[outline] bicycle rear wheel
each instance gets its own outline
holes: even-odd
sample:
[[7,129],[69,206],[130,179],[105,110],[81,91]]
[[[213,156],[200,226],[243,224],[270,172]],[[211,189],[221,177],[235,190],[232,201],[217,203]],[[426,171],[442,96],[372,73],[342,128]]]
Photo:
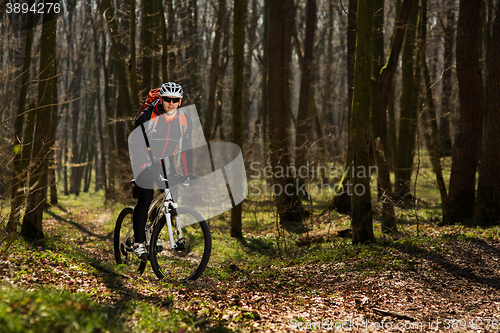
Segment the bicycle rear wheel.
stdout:
[[[172,219],[172,224],[175,242],[181,246],[175,250],[170,248],[168,232],[165,215],[162,217],[153,230],[149,254],[152,268],[159,279],[166,278],[170,280],[195,280],[200,277],[207,265],[211,254],[212,241],[210,231],[208,225],[199,212],[186,207],[178,207],[177,211],[179,219]],[[176,225],[179,221],[184,225],[189,224],[182,228],[182,239],[178,238]],[[161,239],[162,246],[158,246],[158,239]]]
[[120,213],[115,224],[114,237],[114,251],[116,263],[134,267],[138,267],[137,272],[141,274],[143,273],[146,266],[146,263],[139,260],[133,251],[132,246],[134,242],[133,221],[133,207],[125,207]]

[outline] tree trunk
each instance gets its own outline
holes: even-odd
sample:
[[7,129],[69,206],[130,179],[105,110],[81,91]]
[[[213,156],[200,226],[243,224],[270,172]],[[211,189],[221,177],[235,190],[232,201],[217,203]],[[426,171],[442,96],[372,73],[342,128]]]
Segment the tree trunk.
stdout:
[[[357,22],[357,18],[358,0],[349,0],[348,24],[347,27],[347,58],[348,88],[348,100],[347,102],[348,110],[347,114],[348,124],[347,132],[350,133],[350,123],[352,108],[353,89],[354,83],[354,68],[355,60],[356,40]],[[349,165],[352,161],[347,160],[346,165]]]
[[387,141],[384,141],[388,134],[381,132],[380,121],[378,90],[378,84],[382,65],[385,61],[384,56],[384,38],[383,33],[384,11],[384,0],[374,0],[374,25],[373,48],[373,56],[370,104],[371,126],[372,137],[371,135],[375,163],[377,167],[378,196],[382,204],[382,232],[389,232],[397,230],[396,219],[395,219],[392,189],[389,171],[385,155],[384,147],[387,147]]
[[166,0],[166,4],[168,12],[167,41],[169,49],[168,48],[169,68],[169,75],[170,81],[178,81],[178,72],[176,62],[176,47],[174,39],[175,33],[175,12],[173,7],[172,0]]
[[400,116],[398,141],[396,153],[395,180],[395,192],[397,197],[405,203],[412,199],[410,183],[413,169],[414,148],[415,150],[417,123],[417,104],[420,84],[419,75],[413,72],[420,69],[414,66],[415,62],[416,40],[415,40],[417,17],[418,19],[418,0],[412,2],[413,3],[407,26],[402,54],[402,92],[400,102]]
[[225,70],[227,66],[228,61],[226,60],[224,65],[222,67],[225,69],[221,73],[221,77],[219,81],[219,84],[217,96],[217,100],[216,117],[214,127],[210,138],[216,138],[218,129],[219,133],[219,139],[223,142],[225,139],[222,115],[222,108],[224,100],[223,96],[224,86],[224,80]]
[[[51,137],[50,139],[52,143],[51,146],[53,146],[56,141],[56,134],[59,121],[58,100],[58,74],[56,74],[54,78],[53,87],[53,103],[51,119]],[[49,154],[49,167],[48,171],[49,175],[50,195],[50,202],[53,206],[58,203],[57,193],[57,189],[55,171],[55,153],[54,149],[50,149]],[[58,69],[56,60],[54,60],[54,73],[56,73]]]
[[96,131],[94,139],[94,143],[95,147],[94,152],[94,170],[95,174],[94,191],[95,192],[97,193],[99,191],[103,188],[103,181],[101,169],[102,163],[101,164],[100,154],[99,137],[97,133],[97,123],[96,126]]
[[[119,190],[124,191],[129,188],[130,181],[133,177],[132,167],[131,166],[129,154],[128,140],[127,140],[129,131],[128,130],[127,125],[131,123],[131,122],[124,123],[123,121],[118,121],[115,128],[117,155],[118,167],[117,169],[119,177],[120,182],[119,186]],[[121,103],[122,99],[118,95],[117,110],[117,116],[119,120],[124,118],[123,106]]]
[[152,32],[151,30],[152,38],[152,68],[151,87],[154,88],[161,87],[162,82],[160,78],[161,48],[161,33],[160,29],[161,23],[161,18],[159,14],[159,8],[163,6],[162,2],[158,1],[153,1],[153,15],[151,16],[152,24]]
[[78,129],[80,110],[81,101],[80,97],[81,93],[81,81],[82,69],[76,72],[76,76],[75,83],[72,90],[72,97],[73,101],[71,104],[71,133],[72,137],[71,144],[71,165],[70,188],[70,193],[77,193],[76,185],[77,183],[78,173],[80,168],[79,163],[80,165],[78,150]]
[[142,0],[143,7],[141,12],[142,14],[141,32],[142,48],[142,82],[140,95],[145,97],[151,89],[152,85],[152,66],[153,44],[153,0]]
[[381,122],[380,127],[382,133],[386,133],[385,126],[386,112],[389,99],[389,93],[393,78],[396,71],[399,57],[402,47],[406,30],[408,18],[412,9],[413,0],[404,0],[401,6],[401,9],[396,23],[394,36],[387,61],[380,74],[379,85],[379,109],[380,113],[379,118]]
[[[347,32],[347,82],[348,86],[347,97],[347,132],[350,136],[353,91],[354,77],[354,70],[356,41],[357,18],[358,1],[356,0],[349,0],[349,6]],[[338,212],[344,214],[349,214],[351,211],[351,198],[348,194],[350,179],[349,175],[345,173],[339,186],[336,193],[329,206],[329,209],[334,209]],[[353,149],[350,145],[351,140],[348,138],[348,142],[345,167],[352,167]]]
[[500,127],[500,82],[498,78],[500,75],[500,59],[498,56],[500,53],[500,2],[497,1],[496,16],[492,31],[488,53],[487,75],[489,76],[487,90],[488,88],[488,99],[487,103],[488,115],[488,120],[485,127],[485,137],[479,172],[477,195],[474,212],[474,224],[489,225],[497,224],[500,220],[500,190],[497,185],[500,184],[500,151],[498,148],[500,145],[500,136],[497,131]]
[[[104,187],[106,194],[108,190],[107,187],[108,181],[107,183],[106,165],[105,150],[102,119],[101,95],[100,94],[100,66],[98,66],[99,62],[99,49],[98,45],[97,36],[95,36],[95,47],[94,58],[95,66],[94,70],[95,88],[95,92],[97,100],[97,112],[98,122],[97,124],[98,130],[100,151],[101,173],[102,184]],[[131,54],[132,60],[131,83],[132,90],[134,93],[134,80],[133,80],[135,73],[135,47],[131,46]],[[131,11],[133,8],[135,12],[135,0],[131,0]],[[131,15],[132,22],[135,22],[135,13]],[[132,44],[135,44],[135,38],[134,40],[131,35]]]
[[353,147],[354,153],[354,171],[352,177],[351,197],[352,209],[352,243],[356,244],[374,241],[369,174],[367,172],[369,168],[369,151],[370,125],[365,119],[369,119],[372,64],[373,40],[372,28],[374,19],[374,0],[358,0],[357,21],[357,31],[354,74],[352,113],[350,131],[350,141],[349,145]]
[[[242,148],[243,142],[243,120],[242,115],[243,105],[243,94],[244,84],[243,80],[244,62],[244,42],[245,31],[244,26],[246,23],[247,0],[235,0],[234,6],[233,41],[233,84],[232,107],[232,142]],[[240,203],[231,210],[231,237],[242,237],[242,207],[243,203]]]
[[20,97],[14,129],[15,141],[16,148],[14,150],[15,153],[13,161],[11,184],[11,200],[9,220],[7,227],[8,233],[15,233],[19,218],[21,206],[21,200],[22,196],[20,188],[26,179],[26,173],[20,168],[21,162],[21,144],[27,144],[27,142],[22,140],[22,136],[24,123],[26,100],[29,77],[29,72],[31,61],[31,48],[33,37],[33,28],[31,25],[33,18],[32,12],[28,12],[28,28],[26,32],[26,39],[24,47],[24,56],[21,83]]
[[[70,178],[70,193],[78,194],[76,187],[78,175],[80,171],[80,165],[78,150],[78,130],[82,91],[82,67],[78,65],[75,74],[75,80],[71,92],[72,96],[71,111],[71,161],[70,169],[71,171]],[[68,18],[68,24],[71,30],[67,35],[68,41],[68,45],[75,50],[79,50],[79,39],[75,37],[74,31],[76,24],[75,22],[76,12],[70,12]],[[74,64],[78,61],[84,61],[80,59],[73,53],[69,62]]]
[[442,76],[442,92],[441,113],[439,134],[440,156],[451,156],[452,152],[452,144],[450,130],[450,123],[453,107],[452,97],[453,81],[453,70],[454,56],[453,47],[455,40],[455,0],[451,0],[446,3],[449,7],[447,14],[447,23],[445,33],[444,52],[444,70]]
[[164,82],[168,82],[168,46],[169,48],[168,40],[167,25],[166,27],[164,8],[163,6],[159,6],[160,20],[161,37],[162,49],[161,57],[160,62],[161,60],[162,74],[162,81]]
[[[140,94],[138,90],[137,83],[137,72],[136,49],[136,0],[130,0],[130,58],[129,62],[130,74],[130,84],[132,99],[135,108],[138,109],[140,106],[139,96]],[[96,31],[94,29],[94,35],[96,46],[96,50],[98,50],[98,43]],[[164,7],[160,5],[161,9]],[[96,64],[98,63],[96,58]],[[100,101],[99,97],[97,101]]]
[[[388,146],[384,145],[389,170],[394,171],[395,166],[397,139],[396,127],[395,106],[395,82],[391,78],[391,83],[389,87],[387,111],[387,137],[386,141]],[[401,9],[401,0],[395,0],[395,15],[394,22],[398,22]],[[391,41],[391,45],[394,45],[394,40],[397,33],[398,29],[394,29]],[[379,117],[385,117],[385,112],[380,111]],[[382,129],[384,126],[383,121],[380,126]],[[380,88],[380,75],[379,77],[379,90]],[[380,107],[380,99],[378,96],[379,100],[379,109]],[[391,56],[392,52],[388,55]],[[393,69],[396,70],[397,66]]]
[[[282,7],[285,13],[285,45],[284,43],[285,60],[283,64],[284,68],[284,81],[286,84],[286,89],[283,91],[285,103],[285,107],[290,116],[286,117],[282,120],[286,122],[289,133],[293,133],[293,126],[296,125],[291,107],[291,100],[290,95],[291,89],[291,85],[294,80],[291,66],[292,64],[293,42],[293,37],[297,35],[297,30],[295,22],[296,10],[295,0],[283,0]],[[293,146],[291,135],[288,138],[288,144]],[[298,39],[294,40],[298,43]]]
[[316,137],[316,143],[318,147],[318,151],[319,161],[326,161],[324,143],[323,127],[320,119],[319,114],[316,103],[315,92],[312,82],[310,85],[310,90],[308,99],[309,99],[308,103],[311,110],[311,115],[313,120],[314,130]]
[[219,69],[220,77],[218,86],[217,101],[216,115],[215,124],[210,138],[215,138],[216,136],[217,130],[219,130],[219,140],[224,141],[225,139],[222,115],[222,111],[224,99],[224,87],[225,75],[226,71],[229,61],[229,24],[229,20],[226,20],[224,29],[223,52],[222,56],[223,62]]
[[73,166],[73,170],[75,170],[75,176],[72,172],[72,178],[74,177],[73,189],[73,193],[77,196],[79,196],[81,188],[81,181],[84,174],[85,168],[85,161],[87,145],[87,140],[88,136],[87,129],[90,116],[84,112],[82,113],[85,117],[82,131],[84,132],[77,138],[78,146],[79,148],[77,152],[77,156],[76,160],[78,164]]
[[[332,118],[334,103],[332,77],[332,70],[334,59],[333,53],[334,19],[334,11],[333,0],[328,0],[328,23],[327,52],[327,58],[325,72],[325,77],[321,115],[320,119],[323,124],[323,130],[326,136],[335,135],[334,128],[334,124]],[[330,155],[334,155],[335,148],[327,144],[327,150]],[[325,146],[325,140],[322,140],[323,146]]]
[[[309,107],[309,100],[311,76],[311,71],[313,55],[314,34],[316,23],[316,0],[307,0],[307,15],[305,36],[304,49],[304,55],[302,63],[302,73],[299,97],[299,106],[296,127],[296,138],[295,142],[296,150],[296,154],[295,167],[298,169],[306,165],[306,157],[307,147],[311,145],[311,141],[307,140],[310,138],[310,133],[308,133],[308,125],[310,116],[308,105]],[[303,181],[301,178],[301,184]]]
[[208,101],[207,110],[204,121],[203,128],[204,135],[207,142],[212,141],[213,116],[214,116],[216,93],[217,87],[217,83],[219,76],[218,70],[219,68],[220,40],[221,42],[223,24],[224,20],[226,1],[224,0],[219,0],[218,15],[215,30],[215,34],[212,51],[212,58],[210,72],[210,81]]
[[[84,181],[84,193],[88,193],[89,190],[92,177],[92,169],[95,162],[97,165],[97,161],[94,162],[95,154],[95,145],[93,142],[89,142],[89,149],[87,153],[86,163],[86,167]],[[89,136],[89,141],[94,139],[95,138],[95,134],[92,130],[92,132]]]
[[374,10],[373,55],[372,72],[371,97],[371,125],[373,137],[380,137],[384,147],[387,147],[386,132],[381,132],[382,129],[387,129],[379,125],[386,120],[379,119],[381,116],[378,110],[379,101],[378,92],[378,85],[381,69],[385,63],[384,46],[384,0],[375,0],[374,3]]
[[40,239],[44,237],[42,225],[43,211],[46,199],[47,183],[47,174],[48,162],[47,155],[50,147],[53,143],[50,138],[51,126],[47,126],[51,121],[53,90],[53,84],[54,66],[56,51],[56,43],[57,17],[54,11],[43,14],[43,21],[41,41],[40,66],[40,80],[38,94],[38,104],[40,108],[38,111],[36,119],[36,138],[34,144],[34,151],[37,155],[34,159],[36,166],[33,173],[30,178],[30,191],[28,195],[26,213],[23,221],[21,234],[27,240],[31,240]]
[[269,16],[270,0],[264,0],[263,26],[263,40],[262,61],[263,65],[262,72],[262,79],[261,92],[262,100],[261,98],[262,118],[262,140],[263,160],[266,160],[266,152],[268,151],[269,143],[269,129],[268,98],[268,76],[269,72],[268,57],[268,53],[269,49],[268,45],[269,35]]
[[93,137],[92,132],[92,128],[95,121],[95,109],[93,101],[95,101],[95,96],[93,92],[87,100],[87,106],[85,123],[83,135],[83,142],[81,142],[80,151],[80,161],[82,165],[77,182],[77,187],[78,193],[80,190],[81,182],[83,177],[84,192],[88,192],[87,183],[88,175],[87,175],[89,167],[92,168],[89,164],[92,160],[93,156],[90,156],[90,152],[92,151],[94,145],[92,141],[91,141]]
[[[252,7],[252,17],[248,19],[249,21],[247,32],[248,38],[248,48],[246,59],[244,73],[243,108],[243,124],[251,124],[252,106],[254,103],[253,98],[251,98],[252,69],[253,53],[256,46],[255,41],[256,41],[258,25],[257,24],[259,18],[259,14],[257,8],[257,0],[252,0],[251,9]],[[248,145],[254,144],[252,143],[250,135],[251,126],[244,126],[243,131],[243,142]]]
[[432,150],[429,152],[431,161],[440,193],[442,205],[442,211],[443,221],[445,221],[448,215],[449,209],[449,199],[443,177],[441,167],[440,156],[439,135],[432,87],[433,83],[430,76],[427,64],[425,52],[426,52],[426,39],[427,31],[426,27],[427,23],[427,0],[422,0],[421,25],[421,36],[419,48],[420,61],[424,77],[426,91],[426,96],[432,133],[431,138],[432,146]]
[[28,179],[30,175],[30,170],[32,162],[32,157],[34,138],[35,126],[37,110],[36,100],[34,98],[29,104],[29,109],[27,114],[26,125],[24,131],[23,143],[24,145],[21,155],[21,160],[19,170],[25,170],[27,179]]
[[303,226],[302,221],[305,214],[304,209],[300,200],[297,195],[296,189],[292,179],[284,175],[283,171],[290,165],[289,161],[287,124],[285,120],[288,116],[284,92],[287,87],[287,82],[285,82],[285,69],[283,65],[286,60],[285,51],[285,23],[286,15],[282,5],[277,1],[270,1],[269,6],[269,31],[268,48],[269,65],[267,90],[268,94],[268,109],[273,111],[269,113],[269,131],[270,151],[269,149],[270,160],[273,172],[273,190],[275,197],[278,212],[281,224],[288,229],[294,229]]
[[198,52],[198,45],[197,41],[198,37],[196,34],[195,23],[195,18],[197,11],[197,0],[189,0],[190,4],[188,6],[188,42],[189,64],[189,74],[191,91],[192,97],[192,101],[195,105],[199,103],[200,94],[199,89],[198,81],[197,64],[196,59]]
[[117,172],[117,167],[118,163],[116,146],[115,141],[115,124],[110,121],[114,117],[110,102],[113,91],[111,82],[112,70],[112,64],[113,62],[110,56],[108,63],[106,65],[106,58],[105,37],[102,29],[101,38],[103,45],[101,52],[101,58],[104,80],[104,94],[103,98],[104,102],[104,118],[108,120],[105,124],[107,132],[108,150],[108,188],[106,194],[106,199],[109,199],[114,196],[115,188],[115,180]]
[[395,84],[393,81],[390,88],[389,97],[389,101],[387,109],[388,126],[387,129],[387,140],[386,153],[388,165],[388,169],[394,171],[396,155],[397,136],[396,131],[395,105]]
[[475,194],[475,179],[481,145],[484,107],[484,92],[478,51],[479,47],[480,10],[478,2],[473,0],[461,0],[460,5],[457,33],[456,56],[457,75],[459,88],[460,112],[460,117],[452,155],[452,163],[449,189],[450,205],[450,214],[448,219],[445,223],[451,224],[464,219],[469,219],[473,217]]
[[70,160],[69,159],[69,148],[68,150],[69,142],[69,125],[68,127],[69,119],[69,112],[67,112],[65,116],[64,129],[64,142],[63,140],[64,147],[63,152],[64,156],[63,163],[63,185],[64,195],[67,196],[69,195],[68,178],[68,169],[67,167]]

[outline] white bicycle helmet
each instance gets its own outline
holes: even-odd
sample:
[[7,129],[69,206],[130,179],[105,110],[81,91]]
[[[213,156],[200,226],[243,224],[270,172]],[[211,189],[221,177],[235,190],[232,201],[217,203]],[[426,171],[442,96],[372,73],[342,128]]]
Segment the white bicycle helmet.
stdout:
[[183,96],[183,91],[181,85],[178,84],[174,82],[167,82],[162,85],[160,91],[160,97],[177,97],[182,98]]

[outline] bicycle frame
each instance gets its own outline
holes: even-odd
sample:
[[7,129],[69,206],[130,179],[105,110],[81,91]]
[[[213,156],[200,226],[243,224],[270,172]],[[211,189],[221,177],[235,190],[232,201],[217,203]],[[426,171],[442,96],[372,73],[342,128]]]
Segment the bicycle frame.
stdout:
[[[183,238],[181,226],[178,220],[176,209],[179,205],[174,202],[171,191],[170,191],[167,178],[160,175],[160,180],[165,181],[166,187],[163,192],[154,198],[148,208],[148,218],[152,216],[156,209],[158,212],[151,224],[147,223],[145,232],[146,234],[146,243],[149,248],[151,233],[161,217],[165,216],[169,238],[170,248],[175,250],[178,246],[174,239],[172,224],[172,217],[176,219],[176,231],[179,239]],[[131,226],[124,238],[125,240],[130,238],[133,229]],[[132,251],[131,247],[127,245],[124,241],[120,241],[127,250]],[[166,173],[165,168],[163,173]],[[161,160],[162,164],[163,166],[163,160]]]
[[[165,215],[169,239],[171,249],[175,249],[178,247],[174,240],[173,233],[172,222],[171,217],[178,219],[177,213],[175,216],[172,214],[175,208],[177,208],[177,204],[172,200],[170,191],[167,187],[161,194],[154,198],[148,210],[148,218],[152,214],[154,210],[159,210],[159,214],[155,218],[152,224],[146,224],[146,235],[147,247],[150,243],[151,231],[156,225],[161,217]],[[132,251],[132,248],[126,244],[124,240],[129,239],[133,231],[132,226],[127,232],[121,243],[127,250]],[[179,240],[183,237],[180,223],[177,220],[176,227]],[[159,207],[161,203],[161,208]]]
[[[162,176],[160,176],[160,179],[165,182],[167,186],[164,190],[163,194],[158,196],[155,200],[156,201],[155,205],[157,205],[163,196],[163,207],[162,211],[166,218],[166,221],[169,238],[170,245],[172,249],[178,248],[174,240],[173,233],[172,223],[171,218],[173,217],[176,219],[178,219],[176,208],[179,206],[173,200],[171,192],[168,186],[168,180]],[[180,239],[182,239],[182,232],[181,227],[179,221],[177,221],[176,225],[177,233]],[[160,214],[157,218],[161,217]],[[163,165],[163,159],[162,162]]]
[[[170,190],[166,172],[165,164],[164,159],[160,160],[164,176],[160,175],[160,180],[165,182],[165,188],[163,191],[163,193],[157,196],[150,205],[148,212],[148,218],[152,214],[155,209],[160,209],[159,205],[163,199],[163,204],[161,209],[153,222],[151,226],[146,225],[146,229],[153,228],[162,216],[162,213],[166,219],[167,229],[169,237],[169,241],[171,249],[176,249],[178,246],[174,239],[173,233],[172,222],[171,217],[177,219],[176,228],[177,234],[179,239],[182,239],[182,232],[180,224],[178,220],[177,212],[176,210],[178,206],[174,201]],[[149,230],[146,230],[148,245],[150,240]]]

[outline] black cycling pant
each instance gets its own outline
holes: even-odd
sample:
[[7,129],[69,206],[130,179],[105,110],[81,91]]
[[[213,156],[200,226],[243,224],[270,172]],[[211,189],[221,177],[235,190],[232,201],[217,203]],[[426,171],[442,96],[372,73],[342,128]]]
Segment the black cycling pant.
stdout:
[[[133,212],[133,224],[135,243],[142,243],[146,241],[145,233],[145,229],[147,221],[148,215],[148,210],[152,200],[154,196],[154,189],[147,189],[137,186],[138,200]],[[174,202],[177,202],[177,189],[175,186],[171,191]]]

